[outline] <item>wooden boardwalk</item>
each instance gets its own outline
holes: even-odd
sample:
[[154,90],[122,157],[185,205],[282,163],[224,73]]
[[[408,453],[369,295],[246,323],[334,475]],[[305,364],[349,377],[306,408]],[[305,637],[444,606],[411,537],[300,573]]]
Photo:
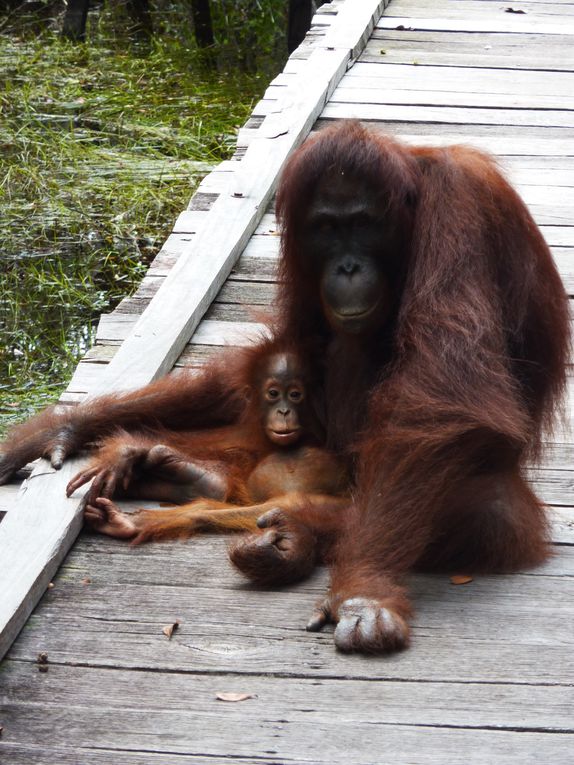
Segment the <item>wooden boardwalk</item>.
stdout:
[[[461,587],[440,576],[413,576],[411,580],[416,609],[411,650],[384,659],[336,654],[330,633],[308,634],[302,628],[327,579],[324,570],[299,586],[277,591],[259,591],[245,584],[226,563],[224,538],[208,537],[132,548],[119,541],[83,533],[0,667],[0,764],[7,765],[200,765],[206,763],[362,765],[572,765],[574,756],[574,439],[568,430],[549,447],[545,465],[532,478],[539,494],[551,507],[556,556],[542,568],[511,576],[480,577]],[[494,0],[393,0],[320,114],[316,127],[335,119],[358,117],[409,141],[435,145],[464,141],[496,153],[529,206],[553,251],[569,293],[574,295],[574,3],[565,0],[517,2],[512,7]],[[205,179],[136,294],[100,322],[96,346],[80,364],[64,398],[75,402],[101,387],[107,365],[179,258],[185,255],[207,222],[210,208],[242,164],[245,151],[285,101],[283,97],[349,0],[320,8],[309,35],[273,83],[239,136],[237,154]],[[279,239],[270,207],[176,365],[199,366],[221,345],[245,343],[258,329],[261,311],[272,310]],[[216,700],[221,692],[249,693],[253,697],[235,704]],[[15,486],[0,490],[0,510],[11,510]],[[169,641],[161,629],[178,619],[181,625]],[[45,653],[48,663],[40,667],[38,656]]]

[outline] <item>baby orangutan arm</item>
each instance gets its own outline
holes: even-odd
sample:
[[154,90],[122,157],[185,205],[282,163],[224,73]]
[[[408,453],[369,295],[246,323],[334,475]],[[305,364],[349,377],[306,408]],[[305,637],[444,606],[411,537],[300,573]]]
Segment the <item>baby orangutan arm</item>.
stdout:
[[256,520],[272,503],[243,507],[211,499],[199,499],[186,505],[161,509],[140,510],[134,513],[123,512],[113,501],[105,497],[98,497],[94,502],[86,505],[84,516],[89,526],[100,533],[119,538],[130,539],[133,545],[149,541],[187,538],[197,533],[257,530]]
[[348,500],[324,495],[303,495],[295,493],[245,507],[208,499],[200,499],[184,506],[125,513],[108,498],[102,497],[87,505],[85,515],[87,523],[98,532],[119,538],[130,539],[135,544],[153,540],[185,538],[204,532],[255,531],[262,527],[263,532],[246,537],[230,549],[231,561],[248,577],[262,584],[282,583],[298,580],[310,572],[336,533],[340,514]]

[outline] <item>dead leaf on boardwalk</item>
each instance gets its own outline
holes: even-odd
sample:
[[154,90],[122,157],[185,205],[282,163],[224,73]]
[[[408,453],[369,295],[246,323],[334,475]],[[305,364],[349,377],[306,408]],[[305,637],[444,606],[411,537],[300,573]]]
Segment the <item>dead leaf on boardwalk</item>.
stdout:
[[458,575],[454,575],[450,577],[450,580],[453,585],[463,585],[469,583],[473,581],[473,577],[469,575],[460,574]]
[[87,577],[86,577],[82,579],[81,582],[83,585],[87,585],[91,584],[91,578]]
[[258,697],[254,694],[244,693],[237,693],[230,692],[226,693],[216,693],[216,699],[221,701],[228,702],[239,702]]
[[506,13],[519,14],[526,14],[526,11],[520,9],[516,9],[512,7],[507,7],[505,10]]
[[162,633],[167,636],[168,639],[170,639],[175,631],[179,628],[180,622],[178,619],[174,623],[167,625],[162,629]]

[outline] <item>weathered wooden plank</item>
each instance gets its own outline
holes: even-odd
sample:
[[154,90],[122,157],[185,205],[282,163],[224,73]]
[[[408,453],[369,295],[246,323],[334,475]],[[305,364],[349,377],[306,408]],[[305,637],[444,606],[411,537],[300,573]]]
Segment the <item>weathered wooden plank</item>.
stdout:
[[[132,708],[118,710],[104,706],[66,707],[69,724],[64,728],[55,725],[55,711],[41,718],[32,707],[20,709],[22,720],[11,710],[10,720],[19,732],[24,733],[23,723],[28,725],[28,736],[36,745],[47,740],[60,747],[70,742],[77,747],[82,747],[85,729],[89,729],[95,747],[107,750],[115,763],[114,751],[116,747],[136,751],[143,747],[145,753],[169,754],[183,763],[190,752],[208,762],[231,751],[233,763],[251,761],[254,752],[273,756],[276,763],[296,763],[368,765],[379,761],[380,751],[392,752],[395,765],[439,765],[447,761],[451,765],[482,765],[486,762],[494,762],[498,765],[538,765],[541,761],[566,764],[571,753],[571,737],[562,733],[545,733],[526,731],[492,731],[457,728],[383,725],[361,722],[349,725],[332,718],[319,725],[310,717],[293,725],[284,715],[268,718],[264,707],[256,702],[244,711],[245,721],[240,721],[223,711],[220,702],[210,716],[205,710],[210,708],[207,701],[197,709],[166,710],[153,707],[144,715]],[[220,723],[225,713],[225,724]]]
[[559,188],[567,188],[571,189],[574,185],[574,168],[568,166],[568,158],[564,158],[564,163],[567,167],[554,167],[552,162],[546,163],[546,166],[540,165],[536,167],[522,166],[518,163],[513,163],[508,159],[504,161],[503,168],[514,185],[519,188],[525,186],[539,186]]
[[[550,46],[548,35],[537,35],[534,26],[529,33],[516,34],[502,33],[452,32],[410,30],[376,30],[359,58],[361,62],[400,64],[437,65],[446,75],[452,66],[507,69],[515,71],[526,70],[537,76],[537,70],[572,71],[569,36],[553,35]],[[289,61],[286,72],[296,72],[296,62]]]
[[[409,16],[428,15],[431,8],[435,16],[467,19],[480,18],[491,16],[508,18],[505,8],[495,0],[443,0],[434,0],[429,4],[428,0],[401,0],[399,8],[400,14]],[[534,27],[542,20],[554,21],[557,19],[547,18],[554,16],[566,17],[574,15],[574,9],[570,2],[559,2],[549,3],[542,0],[528,0],[520,3],[516,10],[520,10],[527,14]],[[392,6],[388,15],[392,16],[395,9]]]
[[[574,545],[574,508],[570,507],[553,507],[548,509],[548,513],[552,526],[551,531],[553,540],[561,545]],[[538,488],[535,486],[535,490]]]
[[364,47],[383,11],[388,4],[389,0],[380,0],[375,4],[370,0],[356,0],[352,3],[348,2],[340,5],[338,10],[337,17],[331,25],[322,43],[335,48],[350,49],[352,58],[356,57]]
[[[470,75],[466,67],[451,67],[404,65],[388,64],[384,58],[381,64],[374,64],[358,62],[348,70],[339,87],[346,85],[367,88],[416,90],[429,89],[443,92],[445,96],[451,93],[542,97],[556,97],[559,104],[565,101],[571,104],[574,99],[574,75],[568,72],[509,71],[484,68]],[[283,81],[287,81],[288,77],[293,75],[283,75]]]
[[543,60],[533,58],[531,54],[510,53],[497,55],[489,51],[470,51],[454,49],[447,53],[440,52],[433,46],[408,46],[406,50],[399,47],[387,48],[385,41],[377,41],[378,45],[371,43],[361,56],[361,61],[375,64],[390,63],[423,66],[430,65],[442,67],[445,72],[452,66],[466,67],[474,69],[484,67],[515,71],[528,70],[551,70],[571,72],[573,68],[569,58],[569,48],[559,49],[553,55],[549,55]]
[[[221,288],[214,302],[227,303],[238,303],[252,305],[268,305],[276,296],[276,286],[267,280],[253,281],[246,279],[236,279],[230,277]],[[153,298],[160,288],[166,276],[160,275],[152,275],[148,274],[141,283],[136,293],[132,296],[132,300],[148,301]],[[201,335],[202,329],[200,324],[196,333]]]
[[[228,738],[221,743],[229,747],[229,740],[242,737],[239,726],[253,726],[252,751],[261,753],[281,718],[285,719],[284,746],[289,740],[302,757],[307,725],[318,726],[320,738],[327,737],[333,725],[349,730],[357,726],[425,726],[436,728],[487,728],[503,731],[531,731],[543,728],[560,733],[571,732],[573,724],[572,690],[565,687],[428,683],[383,681],[378,683],[334,678],[326,685],[305,679],[246,677],[242,675],[215,676],[172,674],[165,678],[149,672],[138,678],[138,709],[133,709],[134,673],[127,671],[53,666],[41,681],[32,675],[28,663],[9,662],[3,676],[7,697],[4,725],[14,736],[37,744],[49,725],[61,731],[49,739],[52,745],[80,744],[83,729],[88,722],[87,716],[96,708],[114,719],[96,745],[111,748],[114,737],[128,748],[135,747],[145,731],[152,745],[158,748],[165,732],[162,725],[149,726],[149,721],[160,710],[168,710],[173,715],[172,734],[178,728],[179,734],[199,747],[210,737],[204,731],[218,732],[218,722],[224,715]],[[224,711],[216,695],[220,692],[253,694],[244,704],[231,704]],[[56,724],[63,714],[75,722],[75,734]],[[202,701],[190,708],[190,698]],[[29,730],[38,730],[30,737]]]
[[563,20],[559,23],[548,21],[541,18],[534,20],[532,16],[527,15],[523,16],[511,14],[482,14],[474,18],[457,18],[456,12],[452,14],[445,14],[445,18],[438,17],[430,6],[427,10],[427,14],[416,17],[396,16],[391,15],[392,11],[381,18],[377,24],[377,29],[392,30],[402,27],[407,30],[481,32],[504,33],[530,33],[534,31],[539,35],[574,35],[574,25]]
[[537,471],[533,471],[531,478],[534,489],[544,502],[557,506],[574,507],[574,470],[546,469]]
[[[206,358],[212,357],[214,353],[219,353],[219,348],[212,346],[200,346],[190,342],[184,351],[180,356],[175,368],[188,367],[195,368],[205,363]],[[94,345],[86,355],[82,363],[100,364],[104,364],[108,363],[117,351],[118,345],[105,344],[107,345]]]
[[0,513],[2,516],[12,508],[17,494],[20,488],[19,484],[12,483],[0,487]]
[[[14,509],[0,522],[0,577],[2,596],[0,603],[0,658],[4,655],[43,593],[79,531],[82,523],[78,498],[66,499],[65,486],[82,465],[82,460],[73,459],[66,462],[61,471],[57,473],[43,459],[32,475],[23,483],[14,505]],[[48,475],[53,480],[46,480]]]
[[[245,345],[257,338],[265,331],[265,325],[255,322],[227,322],[206,320],[201,323],[193,337],[193,343],[204,345]],[[97,340],[101,342],[120,342],[128,337],[139,316],[135,315],[112,313],[101,317],[97,332]]]
[[[4,741],[2,745],[2,753],[10,765],[78,765],[79,747],[56,747],[45,742],[36,746],[28,744],[23,744]],[[81,765],[108,765],[112,762],[116,765],[174,765],[174,755],[155,752],[144,752],[140,750],[128,752],[117,749],[90,749],[85,743],[81,748]],[[178,765],[205,765],[206,761],[205,754],[197,755],[178,753],[177,758]],[[243,765],[277,765],[274,758],[249,757],[236,760]],[[229,765],[229,759],[226,755],[222,757],[209,757],[209,765]]]
[[[345,81],[334,92],[331,102],[354,103],[406,104],[420,106],[445,106],[472,108],[481,107],[503,109],[529,109],[574,111],[574,98],[548,95],[480,93],[424,88],[402,88],[400,83],[388,84],[374,78],[359,82]],[[260,111],[256,106],[255,113],[265,113],[265,101],[277,99],[282,87],[269,87]],[[574,92],[574,77],[571,86]]]
[[521,109],[504,109],[468,108],[398,105],[380,105],[369,103],[338,103],[331,100],[322,113],[323,119],[354,119],[383,122],[433,122],[447,125],[458,124],[521,126],[551,126],[565,128],[574,128],[574,114],[568,111]]
[[[63,569],[9,655],[11,659],[35,660],[38,651],[46,651],[54,664],[76,664],[167,671],[257,674],[270,673],[293,677],[334,677],[452,682],[487,682],[559,685],[569,685],[574,669],[571,586],[572,560],[570,556],[569,576],[521,575],[475,578],[469,586],[453,587],[446,576],[415,576],[408,579],[416,610],[411,650],[373,662],[366,657],[335,654],[329,629],[318,635],[304,632],[304,624],[326,584],[325,571],[303,585],[279,592],[255,590],[237,584],[226,587],[226,578],[216,572],[226,565],[223,540],[217,539],[218,545],[200,546],[192,539],[185,545],[171,544],[172,563],[165,563],[157,581],[135,586],[127,577],[135,572],[118,570],[118,583],[102,584],[98,578],[112,556],[104,553],[87,569],[81,565]],[[181,628],[168,644],[162,632],[162,627],[179,618]],[[185,560],[189,564],[183,579],[178,579]],[[209,587],[196,582],[203,580],[211,576]],[[149,559],[145,559],[145,577],[149,575]],[[539,658],[542,650],[546,662],[542,667]],[[471,662],[460,661],[463,656],[473,657]]]

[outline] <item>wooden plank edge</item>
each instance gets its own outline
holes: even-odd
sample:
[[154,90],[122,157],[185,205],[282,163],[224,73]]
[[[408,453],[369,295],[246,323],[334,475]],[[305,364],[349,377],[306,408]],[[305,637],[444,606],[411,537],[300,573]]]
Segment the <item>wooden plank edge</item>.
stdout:
[[40,460],[29,478],[24,481],[13,507],[0,524],[0,578],[2,597],[0,601],[0,661],[12,644],[47,587],[77,536],[82,526],[82,503],[77,498],[66,499],[65,488],[68,482],[83,464],[83,460],[69,460],[60,471],[56,471],[44,460]]

